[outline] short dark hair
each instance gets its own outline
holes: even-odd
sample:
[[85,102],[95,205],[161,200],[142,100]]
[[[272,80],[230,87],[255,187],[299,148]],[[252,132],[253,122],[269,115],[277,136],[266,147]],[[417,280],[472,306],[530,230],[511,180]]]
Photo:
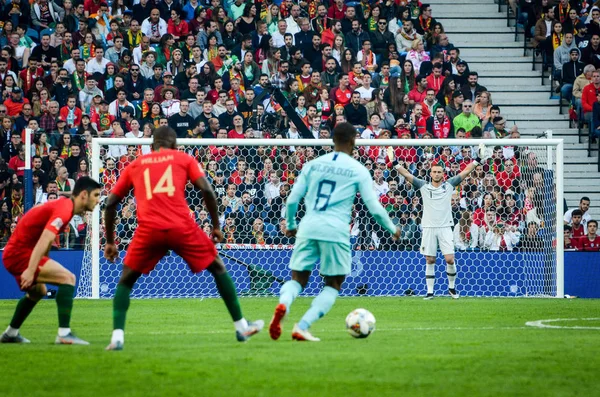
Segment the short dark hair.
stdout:
[[176,143],[177,135],[174,129],[165,125],[154,130],[153,137],[153,146],[155,150],[161,148],[169,148],[173,149],[176,147]]
[[101,184],[93,179],[87,176],[83,176],[78,179],[75,184],[73,191],[73,196],[78,196],[81,192],[86,191],[90,193],[95,190],[98,190],[102,188]]
[[333,131],[333,139],[335,143],[346,144],[352,142],[356,137],[357,131],[355,127],[351,124],[346,122],[343,122],[336,125]]
[[580,203],[584,201],[586,201],[591,202],[590,198],[586,196],[585,196],[580,199]]
[[579,209],[574,209],[572,212],[571,216],[573,217],[574,216],[583,216],[583,212]]
[[598,222],[595,220],[589,220],[587,223],[588,228],[590,224],[594,223],[596,226],[596,227],[598,226]]

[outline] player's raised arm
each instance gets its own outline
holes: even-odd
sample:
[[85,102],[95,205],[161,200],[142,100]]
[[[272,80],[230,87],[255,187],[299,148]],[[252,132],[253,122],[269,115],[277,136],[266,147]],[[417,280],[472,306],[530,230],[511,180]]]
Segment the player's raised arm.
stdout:
[[459,176],[461,181],[465,179],[477,166],[481,164],[484,159],[485,161],[486,155],[486,149],[485,144],[481,143],[478,148],[478,157],[473,160],[470,164],[466,166],[464,170],[458,174],[458,178]]
[[308,183],[307,179],[310,172],[310,165],[306,165],[303,169],[294,185],[286,203],[286,212],[287,230],[286,235],[293,238],[296,234],[297,228],[296,215],[300,201],[306,194],[308,187]]
[[373,181],[368,171],[364,168],[364,175],[360,175],[359,190],[362,200],[367,207],[369,211],[377,222],[394,236],[394,240],[400,238],[400,229],[396,227],[390,218],[387,212],[380,203],[373,189]]
[[398,170],[398,171],[408,182],[412,184],[414,179],[414,176],[405,168],[400,164],[398,163],[393,166]]
[[214,191],[212,187],[208,181],[205,176],[200,176],[194,181],[194,185],[201,191],[208,211],[210,215],[212,221],[213,231],[213,241],[217,243],[222,241],[223,237],[222,233],[220,229],[218,208],[217,199]]

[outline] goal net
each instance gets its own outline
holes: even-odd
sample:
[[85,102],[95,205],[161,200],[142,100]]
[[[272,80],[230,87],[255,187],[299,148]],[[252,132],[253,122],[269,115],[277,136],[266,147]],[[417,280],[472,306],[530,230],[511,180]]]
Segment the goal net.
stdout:
[[[358,141],[353,157],[365,165],[374,178],[373,188],[395,224],[401,228],[401,239],[395,242],[376,222],[357,195],[351,220],[352,270],[342,290],[341,295],[393,296],[426,294],[425,261],[420,251],[422,207],[420,193],[397,172],[393,165],[401,163],[417,177],[428,180],[431,165],[442,164],[448,177],[458,174],[476,156],[477,144],[484,142],[491,156],[457,187],[452,198],[453,229],[458,273],[457,288],[461,295],[499,297],[535,296],[563,296],[562,175],[562,140],[543,139],[479,140],[378,139]],[[330,140],[297,140],[265,139],[231,140],[183,139],[178,141],[179,149],[192,155],[202,164],[218,198],[220,219],[225,239],[218,249],[242,296],[276,296],[282,283],[290,277],[288,266],[295,240],[285,237],[285,201],[305,163],[334,149]],[[104,259],[102,253],[105,238],[102,219],[103,201],[93,215],[78,290],[78,297],[97,298],[112,297],[122,269],[122,259],[135,231],[137,223],[135,199],[131,195],[123,200],[118,212],[116,235],[121,257],[113,264]],[[141,278],[131,296],[139,298],[214,297],[218,295],[210,273],[192,274],[183,260],[170,252],[150,275]],[[92,170],[103,186],[102,197],[106,198],[122,169],[139,155],[149,150],[150,139],[93,139]],[[201,195],[190,186],[187,193],[189,214],[206,233],[211,233],[211,224]],[[444,258],[438,253],[436,269],[436,294],[447,292]],[[316,269],[305,291],[309,295],[317,293],[323,285]],[[108,153],[128,153],[119,158],[108,157]],[[111,145],[119,145],[122,150],[107,150]],[[300,219],[304,211],[301,203],[299,214]]]

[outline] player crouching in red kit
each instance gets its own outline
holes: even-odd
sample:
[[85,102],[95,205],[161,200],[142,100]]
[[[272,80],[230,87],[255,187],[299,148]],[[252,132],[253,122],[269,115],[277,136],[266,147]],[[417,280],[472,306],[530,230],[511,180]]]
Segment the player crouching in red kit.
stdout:
[[31,342],[19,334],[19,329],[39,300],[45,296],[47,292],[45,284],[52,284],[58,286],[56,301],[58,309],[59,329],[55,344],[69,344],[88,345],[89,343],[75,336],[70,329],[70,323],[76,280],[74,275],[57,262],[48,257],[48,253],[57,235],[66,229],[74,215],[80,215],[93,210],[99,201],[101,185],[89,177],[81,177],[75,184],[71,197],[58,199],[33,208],[23,216],[9,240],[3,254],[4,266],[15,278],[21,289],[27,293],[18,303],[9,327],[0,338],[0,343],[27,343]]
[[[263,328],[264,323],[261,319],[249,324],[243,316],[234,284],[217,252],[214,244],[222,241],[216,196],[199,163],[191,156],[176,149],[176,133],[171,127],[159,127],[153,134],[153,152],[140,157],[124,169],[107,199],[105,215],[106,242],[104,256],[112,262],[119,256],[114,240],[115,221],[118,203],[133,189],[138,208],[138,227],[130,244],[123,262],[123,271],[116,290],[113,303],[113,336],[106,350],[122,350],[124,342],[124,327],[132,289],[139,277],[152,271],[160,259],[172,250],[185,260],[192,272],[197,273],[206,269],[213,275],[218,290],[234,322],[237,340],[243,342]],[[192,182],[202,193],[213,224],[213,236],[212,241],[189,215],[189,209],[185,194],[185,188],[188,181]]]

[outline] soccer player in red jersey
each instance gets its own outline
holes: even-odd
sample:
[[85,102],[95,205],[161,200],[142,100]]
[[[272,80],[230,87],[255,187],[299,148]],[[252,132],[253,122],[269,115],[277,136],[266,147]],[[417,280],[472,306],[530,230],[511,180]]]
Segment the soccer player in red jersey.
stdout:
[[1,343],[30,343],[27,339],[20,335],[19,329],[40,299],[46,295],[46,283],[58,286],[56,301],[58,309],[59,328],[55,343],[88,345],[89,343],[75,336],[70,329],[70,323],[76,280],[75,275],[58,263],[48,257],[48,252],[57,235],[68,227],[70,221],[74,215],[82,215],[87,211],[92,211],[99,201],[101,185],[89,177],[82,177],[76,182],[71,198],[62,198],[33,208],[24,215],[17,225],[4,250],[3,257],[4,266],[15,278],[21,289],[27,293],[18,303],[10,325],[0,338]]
[[[261,330],[264,324],[261,319],[249,324],[243,316],[234,284],[217,252],[214,244],[222,241],[223,236],[220,229],[217,203],[215,194],[198,162],[188,154],[176,150],[176,133],[171,127],[160,127],[154,132],[153,152],[138,158],[125,169],[107,199],[105,214],[106,242],[104,256],[113,263],[119,253],[114,242],[115,221],[117,206],[133,187],[138,209],[138,227],[128,248],[121,277],[117,286],[113,303],[113,334],[107,350],[122,350],[124,342],[124,327],[132,288],[141,274],[148,274],[168,251],[172,250],[184,259],[193,273],[207,269],[213,276],[218,289],[234,322],[238,341],[244,341]],[[189,215],[189,208],[185,196],[185,187],[189,179],[201,191],[213,223],[213,241],[200,229]]]

